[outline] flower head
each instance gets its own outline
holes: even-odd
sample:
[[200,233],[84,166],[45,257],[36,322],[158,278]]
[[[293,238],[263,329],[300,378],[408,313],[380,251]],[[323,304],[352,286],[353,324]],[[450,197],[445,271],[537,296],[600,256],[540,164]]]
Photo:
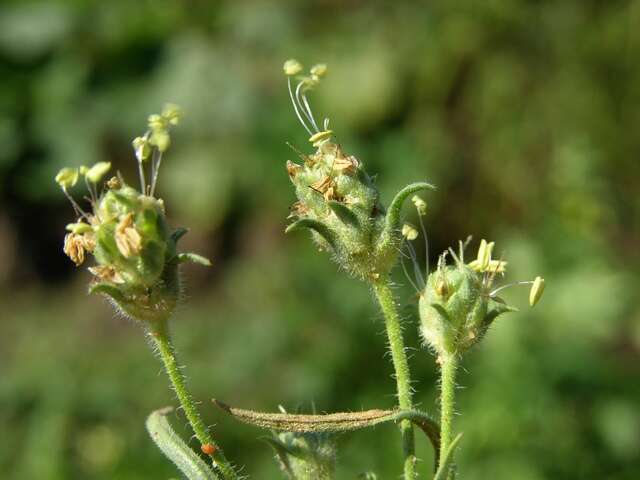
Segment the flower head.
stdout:
[[[419,308],[421,323],[421,333],[426,343],[440,356],[461,354],[475,344],[483,337],[494,320],[501,314],[515,310],[496,295],[505,288],[520,284],[533,284],[535,291],[530,297],[530,303],[539,300],[540,285],[545,285],[540,276],[534,281],[519,282],[495,288],[494,283],[497,275],[505,272],[507,262],[495,260],[491,258],[495,243],[482,239],[476,259],[468,263],[464,262],[464,243],[460,243],[458,255],[451,249],[440,256],[437,269],[429,275],[424,288],[420,295]],[[454,259],[454,265],[447,265],[446,258],[449,253]]]
[[[410,195],[419,190],[433,187],[426,183],[412,184],[398,194],[387,212],[380,201],[378,190],[372,178],[366,173],[363,163],[353,155],[346,153],[335,140],[333,130],[329,129],[329,118],[319,123],[311,109],[307,94],[318,85],[327,72],[327,66],[323,64],[314,65],[308,75],[298,75],[302,70],[300,63],[289,59],[284,66],[289,92],[296,116],[309,135],[309,141],[316,152],[308,154],[299,153],[301,163],[287,162],[287,171],[296,191],[297,200],[292,209],[292,216],[296,221],[288,227],[287,232],[303,227],[312,230],[314,239],[322,248],[331,252],[335,260],[346,270],[359,279],[375,280],[390,272],[398,257],[398,250],[404,234],[400,217],[402,202]],[[291,79],[297,74],[295,87]]]
[[[148,120],[152,129],[133,141],[134,152],[139,165],[140,191],[126,184],[119,174],[102,185],[103,179],[111,168],[111,162],[99,162],[90,167],[84,166],[78,169],[63,168],[56,177],[56,181],[70,200],[78,217],[76,222],[68,225],[63,251],[78,266],[84,263],[88,255],[92,255],[98,265],[88,268],[95,278],[90,291],[102,293],[110,297],[123,312],[139,320],[152,321],[168,317],[176,304],[180,289],[177,268],[179,263],[190,260],[206,264],[207,260],[192,254],[180,254],[176,252],[177,241],[186,231],[181,229],[171,233],[167,225],[163,200],[154,196],[162,154],[168,146],[169,127],[178,123],[180,111],[176,105],[167,105],[161,115],[151,115]],[[89,201],[90,207],[87,212],[73,198],[67,190],[75,185],[80,177],[84,178],[90,196]],[[162,137],[166,137],[165,141],[157,141]],[[147,173],[151,181],[147,183]]]

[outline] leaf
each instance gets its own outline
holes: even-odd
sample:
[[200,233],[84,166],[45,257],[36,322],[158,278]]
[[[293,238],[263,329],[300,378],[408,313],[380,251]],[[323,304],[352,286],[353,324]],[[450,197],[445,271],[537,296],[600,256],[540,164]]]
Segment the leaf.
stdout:
[[305,218],[306,219],[301,219],[291,224],[285,229],[285,233],[289,233],[303,228],[307,228],[316,231],[321,237],[325,239],[330,246],[335,250],[336,248],[336,238],[334,232],[328,227],[323,223],[316,220],[309,219]]
[[411,195],[419,191],[427,189],[435,189],[435,186],[425,182],[416,182],[405,187],[396,194],[388,209],[385,221],[385,226],[383,234],[383,243],[387,243],[394,237],[395,233],[400,231],[401,225],[401,218],[400,214],[404,201]]
[[214,404],[241,422],[267,429],[284,432],[297,432],[301,433],[316,432],[336,433],[361,429],[391,421],[395,422],[406,419],[410,420],[425,433],[433,445],[437,460],[439,452],[440,444],[439,438],[440,432],[439,424],[426,413],[414,410],[381,410],[377,409],[359,412],[349,412],[315,415],[309,415],[278,413],[265,413],[231,407],[213,398]]
[[177,243],[181,238],[183,236],[187,233],[188,233],[188,229],[182,227],[177,229],[171,234],[171,240],[172,238],[173,242],[177,244]]
[[166,457],[170,459],[189,480],[224,480],[215,474],[199,456],[190,448],[185,443],[174,431],[165,416],[173,410],[170,406],[162,409],[152,412],[146,420],[146,427],[151,437]]
[[455,450],[459,442],[462,437],[462,433],[459,433],[451,443],[445,453],[443,462],[438,468],[433,480],[446,480],[449,476],[450,473],[453,466],[453,458]]
[[356,214],[351,211],[347,206],[342,203],[338,202],[334,200],[331,200],[326,203],[336,216],[344,223],[352,226],[357,228],[360,224]]

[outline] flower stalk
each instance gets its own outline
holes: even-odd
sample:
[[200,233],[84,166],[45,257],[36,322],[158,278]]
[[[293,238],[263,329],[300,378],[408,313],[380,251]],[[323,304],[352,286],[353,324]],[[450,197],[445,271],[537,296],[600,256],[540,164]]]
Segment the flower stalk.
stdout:
[[167,320],[153,323],[148,333],[157,350],[180,404],[195,435],[201,445],[201,450],[210,457],[214,470],[226,480],[234,480],[238,478],[232,466],[226,458],[221,448],[216,443],[204,423],[191,394],[186,385],[185,377],[179,367],[174,348],[171,341]]
[[[397,389],[398,403],[401,410],[413,410],[410,374],[400,320],[390,283],[390,279],[385,276],[372,283],[373,289],[377,300],[383,313],[395,374]],[[414,433],[412,424],[410,420],[401,420],[400,427],[404,459],[404,480],[412,480],[416,478],[415,464],[416,463]]]
[[456,354],[440,357],[441,377],[441,399],[440,397],[441,406],[440,453],[439,464],[445,463],[445,458],[453,439],[452,434],[453,430],[452,428],[455,404],[456,375],[459,363],[459,357]]

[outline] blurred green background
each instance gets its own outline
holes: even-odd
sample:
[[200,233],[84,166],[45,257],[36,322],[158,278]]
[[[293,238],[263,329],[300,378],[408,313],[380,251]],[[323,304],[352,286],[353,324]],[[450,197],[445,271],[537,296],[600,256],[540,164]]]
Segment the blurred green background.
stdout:
[[[178,475],[146,436],[144,418],[151,410],[176,402],[138,327],[115,315],[103,300],[85,295],[89,272],[75,269],[62,252],[64,229],[73,213],[52,179],[59,167],[109,160],[131,180],[135,174],[130,139],[144,131],[147,116],[168,100],[182,105],[186,115],[163,167],[159,187],[173,225],[191,227],[182,246],[213,258],[214,268],[185,267],[186,299],[174,322],[175,340],[203,414],[230,457],[253,479],[280,478],[262,432],[234,422],[208,404],[212,396],[246,408],[274,410],[279,406],[329,411],[392,407],[394,389],[381,318],[365,285],[345,277],[303,234],[283,235],[288,209],[294,198],[283,163],[297,156],[285,143],[307,150],[307,136],[293,115],[280,65],[286,58],[329,63],[329,75],[312,99],[317,115],[330,117],[341,144],[376,174],[384,202],[408,182],[427,179],[439,187],[428,195],[431,264],[441,251],[469,234],[492,239],[510,263],[509,281],[545,275],[548,291],[533,311],[526,306],[527,289],[512,289],[505,296],[523,311],[500,319],[485,341],[465,358],[456,429],[466,432],[458,460],[463,479],[640,479],[640,305],[640,2],[583,0],[549,1],[512,0],[403,2],[349,1],[65,1],[39,3],[5,1],[0,8],[0,465],[3,479],[166,479]],[[400,473],[399,436],[392,424],[340,437],[339,479],[353,479],[370,469],[386,480]],[[423,409],[437,413],[437,369],[417,334],[415,293],[405,285],[397,290],[403,304],[417,399]],[[432,469],[432,455],[424,438],[419,438],[420,470]],[[182,414],[172,421],[188,437]]]

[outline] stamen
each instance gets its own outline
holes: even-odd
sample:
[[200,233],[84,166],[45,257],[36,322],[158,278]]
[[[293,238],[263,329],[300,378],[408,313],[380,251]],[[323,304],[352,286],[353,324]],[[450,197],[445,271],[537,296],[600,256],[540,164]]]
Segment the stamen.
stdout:
[[301,115],[298,106],[298,104],[292,90],[291,80],[289,76],[287,80],[288,85],[288,89],[291,100],[297,117],[305,129],[309,134],[309,135],[313,135],[313,133],[306,124]]
[[424,237],[425,253],[425,276],[429,276],[429,267],[430,269],[429,260],[429,244],[427,232],[422,218],[422,215],[418,215],[421,229]]
[[312,111],[305,93],[302,88],[304,83],[302,81],[297,88],[296,91],[298,98],[302,100],[303,111],[306,111],[306,116],[311,122],[316,131],[320,130],[317,125]]
[[159,174],[159,169],[162,161],[163,155],[159,150],[154,150],[154,153],[152,161],[152,182],[149,196],[153,197],[155,192],[157,182]]
[[418,263],[416,254],[412,244],[407,241],[406,243],[408,246],[409,254],[410,254],[414,269],[414,273],[416,278],[416,282],[424,287],[426,284],[423,277]]
[[534,283],[534,281],[520,281],[518,282],[513,282],[502,286],[496,289],[489,293],[489,297],[494,297],[497,293],[507,288],[514,287],[512,286],[526,285],[530,285]]
[[319,130],[316,123],[310,108],[309,104],[303,91],[303,88],[305,84],[304,80],[297,85],[295,92],[296,97],[299,106],[306,119],[311,123],[311,125],[315,131]]
[[409,274],[404,260],[406,255],[405,254],[401,252],[402,253],[400,258],[401,260],[401,266],[403,270],[405,276],[409,282],[413,287],[417,293],[420,293],[420,290],[411,278]]
[[64,194],[70,202],[76,214],[80,217],[84,218],[88,223],[92,223],[90,221],[90,217],[80,206],[73,198],[68,192],[66,188],[63,187],[62,190]]

